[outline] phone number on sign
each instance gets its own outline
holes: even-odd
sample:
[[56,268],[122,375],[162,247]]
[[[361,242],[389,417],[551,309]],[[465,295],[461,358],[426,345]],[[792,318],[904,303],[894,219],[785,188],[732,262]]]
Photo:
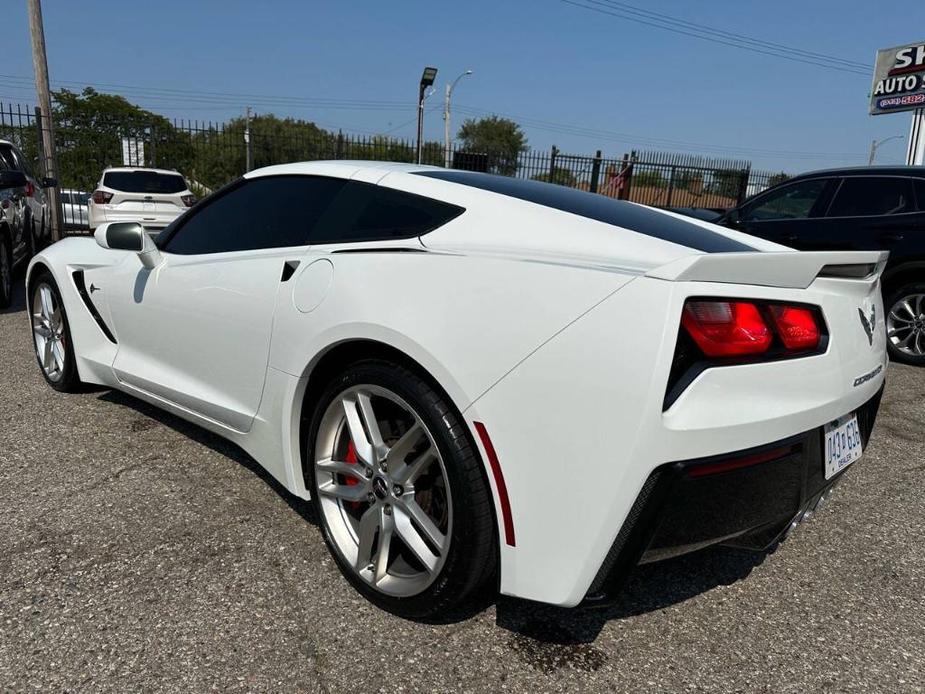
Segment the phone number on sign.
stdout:
[[925,92],[918,94],[885,98],[877,100],[877,107],[882,109],[893,108],[904,106],[912,106],[925,104]]

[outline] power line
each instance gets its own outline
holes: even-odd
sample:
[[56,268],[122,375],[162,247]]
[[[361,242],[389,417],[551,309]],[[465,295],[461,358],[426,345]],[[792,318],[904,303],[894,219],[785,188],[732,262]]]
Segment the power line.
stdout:
[[679,28],[655,17],[644,18],[599,0],[583,0],[579,2],[572,0],[559,0],[563,3],[587,10],[679,34],[760,54],[847,73],[868,76],[870,72],[861,68],[861,64],[833,64],[795,53],[771,47],[771,43],[765,44],[768,48],[760,48],[745,41],[736,39],[730,34],[725,34],[726,38],[720,38],[692,28]]
[[[404,110],[409,108],[409,102],[397,101],[323,98],[238,94],[227,92],[196,92],[187,90],[139,87],[134,85],[127,85],[56,80],[55,86],[94,87],[105,91],[116,90],[129,96],[144,97],[154,101],[175,100],[179,98],[197,103],[228,105],[238,107],[243,101],[268,106],[286,107],[301,106],[347,110]],[[0,75],[1,84],[12,87],[27,86],[31,78],[9,75]]]
[[725,30],[718,30],[709,26],[681,19],[674,16],[647,10],[634,5],[616,0],[600,0],[600,3],[595,0],[585,0],[617,7],[628,12],[672,24],[700,31],[721,37],[728,38],[765,47],[802,55],[806,57],[831,62],[835,62],[865,70],[865,74],[870,72],[870,67],[868,63],[850,60],[839,57],[793,47]]
[[[134,85],[97,84],[61,80],[57,85],[93,86],[101,89],[116,88],[123,90],[133,98],[152,102],[151,108],[160,108],[166,110],[214,110],[239,108],[241,99],[251,97],[254,105],[270,108],[277,107],[294,111],[306,109],[316,110],[320,109],[366,111],[407,110],[410,104],[396,101],[368,101],[353,99],[340,99],[262,96],[221,92],[191,92],[187,90],[138,87]],[[859,159],[860,153],[804,152],[730,146],[637,135],[518,116],[499,114],[495,111],[457,104],[457,110],[461,113],[474,116],[493,114],[501,115],[534,129],[591,139],[656,147],[669,147],[691,150],[709,151],[746,156],[767,156],[801,158]],[[30,78],[0,74],[0,86],[15,90],[32,91],[24,83]],[[413,123],[415,118],[375,134],[391,134]],[[184,104],[177,104],[176,100],[182,96]],[[357,132],[375,133],[354,128]],[[318,122],[325,127],[333,126]],[[436,110],[436,105],[427,112]]]
[[656,147],[672,147],[690,150],[711,151],[733,154],[757,156],[776,156],[807,159],[826,158],[852,160],[862,158],[862,153],[809,152],[730,146],[645,136],[534,119],[463,105],[456,105],[456,111],[471,116],[496,115],[507,118],[531,128],[557,133],[592,139],[625,143]]

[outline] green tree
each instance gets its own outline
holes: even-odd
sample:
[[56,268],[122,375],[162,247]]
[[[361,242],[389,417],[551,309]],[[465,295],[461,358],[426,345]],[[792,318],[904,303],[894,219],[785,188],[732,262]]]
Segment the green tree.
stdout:
[[553,183],[570,187],[576,187],[577,179],[571,170],[564,167],[554,166],[551,178],[549,172],[540,173],[532,177],[534,180]]
[[781,172],[771,175],[768,180],[768,187],[774,186],[787,180],[790,178],[790,175],[782,171]]
[[632,174],[632,186],[636,186],[662,188],[666,186],[667,182],[660,171],[657,169],[645,169],[641,170],[634,170]]
[[719,169],[713,172],[713,180],[710,188],[710,192],[716,195],[731,198],[735,198],[738,196],[745,172],[737,169]]
[[53,93],[55,104],[53,108],[55,124],[59,175],[62,185],[90,190],[95,186],[104,167],[122,165],[122,139],[128,138],[144,144],[145,165],[176,169],[182,173],[187,173],[193,159],[193,151],[189,136],[178,131],[168,119],[132,104],[121,96],[100,93],[88,86],[79,94],[63,89]]
[[518,124],[511,120],[496,116],[489,116],[478,120],[466,119],[458,131],[457,137],[462,143],[462,151],[488,155],[490,172],[504,175],[513,175],[517,172],[519,155],[527,150],[527,138]]
[[[290,118],[280,118],[272,114],[251,117],[250,132],[253,169],[275,164],[320,159],[330,159],[338,157],[338,137],[309,121]],[[246,120],[243,116],[229,121],[222,126],[201,129],[195,132],[191,139],[195,153],[194,160],[189,177],[207,189],[215,189],[246,173],[247,144],[245,140]],[[342,140],[341,145],[345,148],[347,144]],[[340,156],[347,156],[345,149]]]

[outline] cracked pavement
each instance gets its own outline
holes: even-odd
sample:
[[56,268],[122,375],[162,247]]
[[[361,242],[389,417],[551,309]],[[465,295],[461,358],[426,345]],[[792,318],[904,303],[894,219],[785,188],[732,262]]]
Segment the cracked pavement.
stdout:
[[288,495],[234,445],[127,396],[102,389],[62,396],[46,386],[35,364],[21,287],[11,310],[0,313],[0,671],[2,690],[187,691],[202,690],[342,692],[415,691],[766,691],[913,692],[925,689],[925,493],[925,370],[891,364],[881,414],[868,450],[846,477],[825,509],[767,557],[719,548],[638,570],[617,605],[603,613],[579,613],[501,599],[448,624],[417,624],[383,613],[361,599],[339,574],[324,545],[309,505]]

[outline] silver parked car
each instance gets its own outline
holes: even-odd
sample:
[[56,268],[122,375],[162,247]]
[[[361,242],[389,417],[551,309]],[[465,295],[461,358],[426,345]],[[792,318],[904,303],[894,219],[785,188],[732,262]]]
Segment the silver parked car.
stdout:
[[89,210],[88,206],[90,195],[88,192],[71,189],[62,189],[60,194],[63,213],[64,225],[66,229],[85,229],[89,230]]

